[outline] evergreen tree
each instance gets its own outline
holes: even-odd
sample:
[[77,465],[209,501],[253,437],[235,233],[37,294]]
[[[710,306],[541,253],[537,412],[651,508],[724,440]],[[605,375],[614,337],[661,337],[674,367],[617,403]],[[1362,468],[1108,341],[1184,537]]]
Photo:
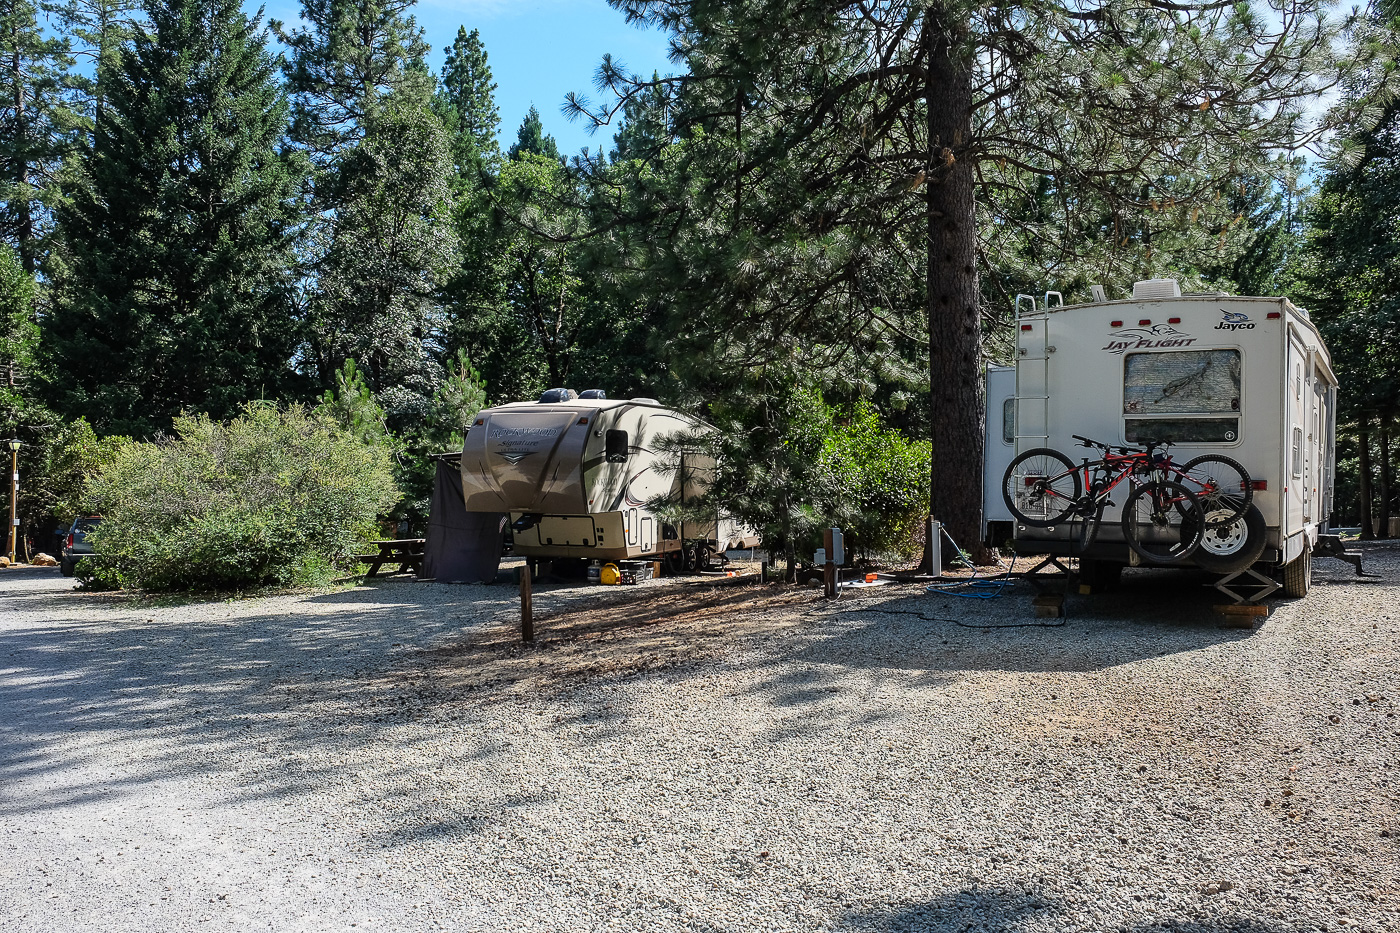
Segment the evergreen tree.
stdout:
[[614,135],[614,146],[611,156],[612,161],[639,159],[655,159],[663,148],[674,140],[668,117],[669,101],[669,87],[654,71],[650,87],[639,89],[638,93],[628,96],[623,100],[621,114],[622,124]]
[[[666,30],[688,72],[671,80],[670,123],[679,139],[662,178],[651,167],[635,167],[629,195],[602,223],[637,222],[652,226],[655,243],[638,238],[631,264],[645,270],[637,279],[654,294],[670,293],[666,345],[679,365],[703,358],[708,365],[693,376],[706,395],[733,391],[748,370],[785,357],[794,341],[807,349],[807,366],[838,383],[873,384],[911,339],[926,353],[927,422],[933,443],[931,510],[967,548],[975,547],[981,532],[983,318],[981,271],[1007,195],[1034,198],[1045,179],[1064,208],[1109,206],[1131,222],[1166,200],[1189,207],[1264,164],[1270,151],[1320,138],[1303,120],[1306,103],[1337,78],[1329,55],[1332,34],[1317,4],[1294,8],[1281,20],[1250,4],[1189,3],[988,5],[954,0],[860,3],[843,0],[718,4],[661,0],[610,0],[633,20]],[[600,125],[654,85],[605,61],[599,79],[619,100],[591,114]],[[573,97],[574,112],[590,112],[588,100]],[[1080,222],[1059,231],[1072,239]]]
[[558,161],[563,161],[554,138],[550,135],[545,134],[538,110],[532,105],[517,132],[517,140],[510,148],[508,154],[512,161],[518,160],[526,153],[542,156]]
[[461,175],[473,169],[479,172],[497,161],[500,155],[497,135],[499,128],[499,112],[493,95],[498,85],[493,81],[487,54],[477,29],[468,33],[460,26],[455,40],[448,50],[442,71],[440,96],[445,120],[452,134],[454,157]]
[[232,415],[245,400],[289,392],[289,361],[298,337],[290,308],[287,272],[298,215],[293,204],[302,169],[278,147],[287,127],[288,111],[260,25],[243,14],[238,0],[153,0],[147,7],[151,27],[139,29],[117,65],[103,73],[106,101],[96,126],[91,155],[59,216],[65,249],[55,309],[42,321],[51,395],[62,413],[88,415],[100,432],[145,435],[166,428],[182,410],[203,411],[217,418]]
[[119,64],[122,45],[131,39],[138,23],[143,19],[139,0],[66,0],[57,10],[57,17],[65,27],[75,58],[87,65],[69,74],[69,81],[77,94],[90,133],[103,106],[105,90],[100,77],[106,70]]
[[392,430],[403,430],[422,418],[443,376],[442,353],[446,325],[439,292],[457,257],[453,225],[450,157],[441,125],[422,100],[396,94],[380,102],[364,127],[362,142],[341,154],[318,178],[316,203],[324,211],[317,222],[311,345],[319,374],[335,372],[348,357],[356,359],[386,410]]
[[[1355,135],[1353,151],[1363,156],[1356,162],[1334,165],[1306,209],[1303,242],[1292,265],[1302,299],[1327,340],[1339,384],[1339,431],[1354,437],[1363,450],[1359,466],[1367,475],[1353,479],[1352,486],[1363,499],[1361,514],[1364,535],[1370,538],[1373,513],[1383,538],[1387,534],[1386,519],[1393,511],[1389,498],[1395,418],[1400,415],[1400,273],[1400,233],[1394,222],[1400,207],[1400,105],[1392,102],[1375,130]],[[1380,493],[1377,513],[1370,512],[1372,489]],[[1374,441],[1380,441],[1374,461],[1371,455]]]
[[34,0],[10,0],[0,12],[0,69],[4,72],[0,95],[0,236],[17,247],[21,264],[30,276],[36,271],[43,251],[41,244],[49,230],[50,213],[57,196],[57,172],[75,136],[78,120],[70,104],[66,78],[72,61],[66,41],[45,35],[39,16],[52,10]]
[[14,250],[7,246],[0,246],[0,431],[13,430],[28,420],[28,412],[33,406],[33,398],[24,390],[32,378],[38,341],[38,331],[34,318],[35,284],[33,278],[23,270]]
[[312,153],[317,163],[311,200],[313,218],[303,259],[312,327],[302,364],[324,388],[348,358],[358,360],[366,381],[386,410],[391,429],[397,430],[423,416],[441,380],[445,321],[439,293],[456,260],[451,159],[442,122],[431,112],[432,82],[423,61],[428,49],[405,0],[302,0],[302,28],[290,31],[278,23],[273,28],[293,52],[285,67],[294,107],[293,139]]
[[417,0],[301,0],[300,26],[294,29],[275,19],[269,23],[274,35],[291,50],[284,69],[293,99],[293,137],[323,162],[363,138],[375,108],[396,91],[425,101],[431,93],[432,81],[424,62],[428,47],[413,16],[407,14]]

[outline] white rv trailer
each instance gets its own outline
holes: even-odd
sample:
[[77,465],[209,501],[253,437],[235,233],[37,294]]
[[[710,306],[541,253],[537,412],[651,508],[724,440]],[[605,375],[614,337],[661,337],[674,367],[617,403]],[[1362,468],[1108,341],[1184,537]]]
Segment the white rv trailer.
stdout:
[[548,390],[539,402],[518,402],[482,410],[467,433],[460,467],[466,511],[509,513],[514,535],[513,552],[531,558],[648,559],[695,562],[698,549],[722,554],[728,548],[754,547],[758,538],[726,519],[672,526],[653,513],[649,504],[661,496],[696,496],[713,477],[711,463],[692,454],[683,455],[677,469],[670,469],[656,442],[665,436],[707,428],[701,421],[648,399],[610,400],[593,390],[580,397],[570,390]]
[[[1074,434],[1115,445],[1170,438],[1172,459],[1180,463],[1202,454],[1220,454],[1240,462],[1253,482],[1253,505],[1259,511],[1228,529],[1208,533],[1190,563],[1223,573],[1249,566],[1284,570],[1285,588],[1294,596],[1307,591],[1312,550],[1326,530],[1332,504],[1335,458],[1336,383],[1327,349],[1307,313],[1284,298],[1182,295],[1173,279],[1136,283],[1133,299],[1062,305],[1051,292],[1042,306],[1018,298],[1016,367],[989,369],[986,511],[992,541],[1009,529],[1021,554],[1073,554],[1071,527],[1034,528],[1014,521],[1002,498],[1002,476],[1012,457],[1030,448],[1053,447],[1076,461],[1101,455],[1077,446]],[[1118,526],[1126,488],[1105,511],[1099,537],[1083,557],[1120,565],[1137,563]]]

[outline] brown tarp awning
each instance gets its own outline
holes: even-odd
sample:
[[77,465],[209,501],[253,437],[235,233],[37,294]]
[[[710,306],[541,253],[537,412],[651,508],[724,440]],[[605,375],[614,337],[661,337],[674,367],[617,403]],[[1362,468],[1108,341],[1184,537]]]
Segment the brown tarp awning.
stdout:
[[448,583],[464,583],[493,582],[497,577],[508,516],[503,513],[469,513],[465,509],[458,458],[438,457],[423,559],[419,579]]

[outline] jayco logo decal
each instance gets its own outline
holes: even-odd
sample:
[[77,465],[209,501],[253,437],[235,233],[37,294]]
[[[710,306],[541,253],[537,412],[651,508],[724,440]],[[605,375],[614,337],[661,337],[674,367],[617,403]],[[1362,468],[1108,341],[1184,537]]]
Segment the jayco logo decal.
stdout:
[[1228,331],[1232,331],[1252,329],[1256,326],[1245,313],[1231,312],[1220,309],[1224,319],[1216,325],[1214,329]]
[[1117,331],[1110,334],[1110,342],[1102,350],[1118,355],[1130,350],[1181,347],[1189,346],[1196,342],[1195,338],[1165,323]]

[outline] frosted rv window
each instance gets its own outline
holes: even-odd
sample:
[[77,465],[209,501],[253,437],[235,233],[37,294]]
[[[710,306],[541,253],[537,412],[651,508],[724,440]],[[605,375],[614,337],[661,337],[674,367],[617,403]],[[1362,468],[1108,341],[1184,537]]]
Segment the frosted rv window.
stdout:
[[1004,443],[1014,444],[1015,440],[1015,397],[1004,400],[1003,408],[1002,436]]
[[627,430],[608,430],[605,435],[605,460],[610,463],[621,463],[627,460],[629,448],[629,438]]
[[1125,357],[1123,407],[1126,440],[1133,442],[1149,440],[1168,440],[1178,443],[1206,442],[1231,443],[1238,439],[1241,404],[1241,358],[1239,350],[1225,349],[1130,354]]
[[1292,473],[1294,477],[1301,477],[1303,473],[1303,429],[1296,425],[1292,430],[1292,442],[1291,455]]

